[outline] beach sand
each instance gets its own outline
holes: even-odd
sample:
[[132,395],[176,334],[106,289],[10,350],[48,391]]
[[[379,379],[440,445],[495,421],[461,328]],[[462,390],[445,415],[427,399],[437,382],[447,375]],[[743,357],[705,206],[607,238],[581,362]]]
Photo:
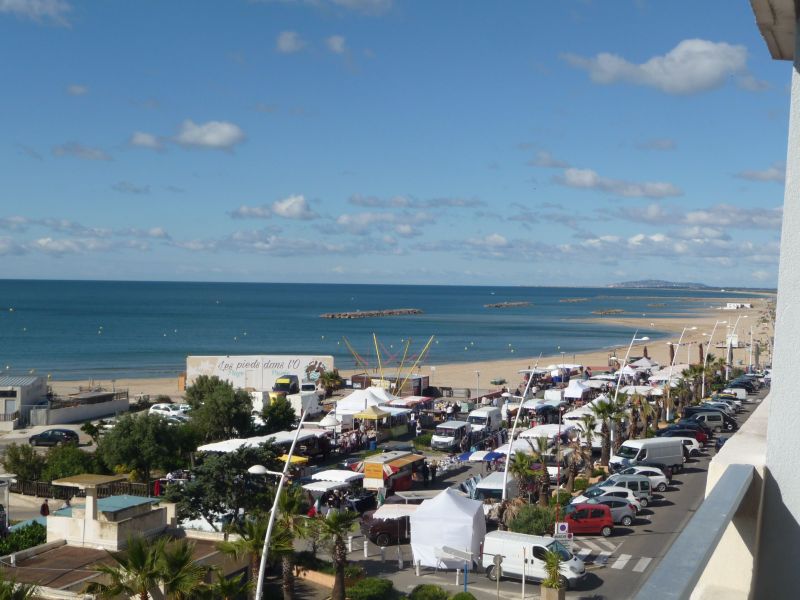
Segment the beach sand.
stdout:
[[[748,343],[751,325],[754,340],[771,348],[772,325],[768,316],[768,300],[763,295],[750,298],[730,298],[731,302],[751,303],[754,308],[741,310],[699,309],[696,313],[672,318],[629,317],[615,315],[586,320],[587,323],[598,322],[623,325],[639,329],[638,337],[648,336],[648,331],[670,332],[669,338],[636,343],[631,350],[631,356],[641,356],[646,345],[649,357],[664,365],[669,365],[669,341],[676,343],[684,327],[697,327],[685,333],[675,364],[687,363],[687,353],[691,363],[701,363],[698,343],[702,343],[705,352],[707,336],[702,333],[710,334],[716,321],[726,321],[731,325],[739,319],[737,331],[740,342]],[[513,390],[522,380],[518,370],[535,366],[543,367],[563,361],[560,353],[541,357],[521,357],[505,360],[428,365],[422,364],[414,373],[431,376],[431,385],[475,389],[479,376],[481,393],[498,388],[490,384],[490,380],[505,379]],[[150,379],[116,379],[113,385],[119,389],[128,388],[132,400],[142,393],[149,396],[166,395],[178,401],[184,392],[178,387],[178,378],[154,378]],[[575,363],[601,369],[607,368],[609,356],[615,355],[622,359],[628,349],[627,345],[614,349],[609,348],[575,354],[564,354],[564,363]],[[111,389],[111,381],[51,381],[54,392],[65,395],[77,391],[79,386],[99,385]],[[749,348],[735,348],[734,353],[734,365],[747,364],[749,360]],[[725,342],[726,325],[719,325],[714,335],[714,344]],[[725,299],[696,299],[705,306],[725,304]],[[711,354],[717,357],[724,356],[725,348],[711,348]],[[772,360],[767,350],[761,354],[761,364]],[[386,369],[384,375],[396,375],[396,369]],[[342,376],[346,378],[357,371],[343,371]],[[552,343],[554,350],[559,344],[555,338]]]

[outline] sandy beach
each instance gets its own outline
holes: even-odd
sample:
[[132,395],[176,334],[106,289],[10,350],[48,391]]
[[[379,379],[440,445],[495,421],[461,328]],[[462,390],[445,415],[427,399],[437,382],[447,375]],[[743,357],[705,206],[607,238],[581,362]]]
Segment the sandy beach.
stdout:
[[[772,335],[772,325],[767,315],[770,304],[763,294],[749,298],[731,298],[730,302],[751,303],[752,309],[726,310],[705,308],[692,315],[682,315],[671,318],[629,317],[613,315],[586,320],[587,323],[596,322],[619,324],[639,329],[638,337],[648,336],[648,332],[670,332],[670,337],[635,344],[630,356],[641,356],[646,345],[648,355],[663,365],[669,365],[669,341],[676,343],[684,327],[695,328],[686,331],[675,363],[697,363],[701,361],[698,344],[702,343],[705,352],[708,337],[716,321],[726,321],[731,325],[739,320],[737,331],[741,343],[749,343],[751,326],[754,342],[759,342],[769,348]],[[539,358],[529,356],[506,360],[455,363],[431,365],[423,364],[415,372],[431,376],[431,385],[474,389],[480,378],[480,388],[483,392],[497,388],[489,383],[493,379],[505,379],[513,389],[521,380],[518,371],[537,364],[541,367],[562,362],[560,353]],[[142,393],[152,397],[163,394],[179,401],[183,394],[176,377],[144,379],[116,379],[113,385],[117,388],[128,388],[132,400]],[[614,349],[608,348],[563,356],[564,362],[606,369],[610,356],[624,357],[627,346]],[[111,389],[111,381],[79,381],[53,381],[51,385],[55,393],[64,395],[77,391],[79,386],[101,386]],[[747,364],[749,360],[749,348],[735,348],[734,353],[734,365]],[[725,342],[726,325],[719,325],[714,335],[714,344]],[[719,305],[725,302],[717,299],[697,299],[698,303]],[[711,348],[711,355],[724,356],[725,348]],[[768,349],[760,355],[762,364],[771,360]],[[355,372],[342,370],[341,375],[347,377]],[[397,370],[387,369],[385,375],[395,375]],[[558,339],[553,339],[553,348],[558,347]]]

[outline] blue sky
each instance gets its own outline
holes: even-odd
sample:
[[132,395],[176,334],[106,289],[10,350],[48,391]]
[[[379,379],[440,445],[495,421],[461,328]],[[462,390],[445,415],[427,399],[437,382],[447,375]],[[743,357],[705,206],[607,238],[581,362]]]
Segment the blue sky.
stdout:
[[140,1],[0,0],[0,107],[4,121],[0,133],[0,277],[44,278],[520,285],[601,285],[620,280],[658,278],[722,285],[775,286],[787,132],[791,64],[770,59],[747,2],[705,1],[442,2],[391,0]]

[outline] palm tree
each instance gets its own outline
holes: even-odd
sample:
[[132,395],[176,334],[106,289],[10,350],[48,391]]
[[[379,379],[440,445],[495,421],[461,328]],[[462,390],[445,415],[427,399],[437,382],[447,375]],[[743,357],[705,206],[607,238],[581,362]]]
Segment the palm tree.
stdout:
[[519,495],[527,494],[529,502],[534,485],[533,460],[532,456],[520,451],[516,451],[514,455],[510,458],[511,461],[508,468],[509,474],[513,475],[515,479],[519,484]]
[[342,380],[338,372],[339,371],[324,371],[319,378],[319,382],[325,390],[326,394],[326,397],[330,397],[333,391],[341,386]]
[[184,538],[169,545],[164,546],[160,559],[161,572],[166,598],[173,600],[189,600],[195,597],[201,588],[205,587],[203,582],[207,569],[196,563],[193,554],[195,545]]
[[639,409],[641,396],[637,394],[633,394],[630,399],[630,406],[626,412],[627,422],[627,439],[635,439],[637,435],[639,423]]
[[613,411],[611,417],[611,421],[614,428],[614,434],[613,451],[616,452],[623,442],[623,422],[627,417],[627,395],[623,394],[617,398],[616,402],[612,402]]
[[547,458],[550,452],[548,437],[537,437],[534,444],[528,438],[528,442],[533,450],[533,460],[539,463],[540,472],[538,477],[539,481],[539,504],[544,507],[548,506],[550,497],[550,480],[547,468]]
[[218,543],[217,547],[222,552],[232,556],[237,560],[247,559],[249,563],[251,581],[258,581],[260,562],[268,523],[265,518],[247,519],[239,529],[239,539],[232,541],[225,541]]
[[148,600],[150,592],[157,588],[162,579],[162,557],[165,540],[150,541],[142,537],[137,536],[129,538],[126,551],[110,553],[117,565],[96,565],[97,570],[109,579],[111,583],[91,582],[86,586],[86,592],[97,595],[101,598],[116,598],[120,596],[130,597],[134,596],[144,600]]
[[302,514],[303,502],[302,488],[297,486],[284,490],[278,502],[278,515],[276,524],[283,535],[280,540],[274,538],[271,544],[274,548],[277,555],[281,556],[282,566],[282,587],[284,600],[294,600],[294,539],[305,534],[307,518]]
[[569,446],[570,452],[565,453],[564,457],[568,474],[568,477],[565,488],[568,492],[572,493],[574,486],[574,481],[584,467],[591,462],[591,447],[587,447],[580,443],[580,439],[577,437],[570,442]]
[[37,592],[37,587],[30,585],[16,582],[12,580],[4,580],[0,574],[0,600],[33,600]]
[[210,600],[234,600],[239,598],[243,595],[251,592],[253,586],[252,582],[245,580],[244,574],[239,574],[237,577],[227,578],[219,571],[217,571],[217,581],[209,586],[204,596]]
[[611,401],[598,402],[590,407],[596,420],[601,421],[601,430],[600,434],[602,438],[601,456],[600,461],[601,465],[607,466],[609,461],[611,444],[610,439],[610,422],[616,413],[616,409]]
[[639,410],[642,426],[641,437],[647,437],[647,431],[648,431],[651,419],[656,416],[656,410],[647,398],[643,398],[640,402]]
[[587,449],[585,466],[586,464],[585,473],[587,477],[591,476],[593,468],[593,455],[592,457],[593,448],[592,444],[597,421],[594,415],[590,413],[582,416],[580,420],[581,421],[582,435],[583,440]]
[[345,543],[345,538],[359,520],[359,514],[353,511],[332,511],[325,517],[313,517],[320,520],[323,539],[331,545],[331,555],[335,573],[335,580],[331,596],[332,600],[345,600],[345,568],[347,564],[347,547]]

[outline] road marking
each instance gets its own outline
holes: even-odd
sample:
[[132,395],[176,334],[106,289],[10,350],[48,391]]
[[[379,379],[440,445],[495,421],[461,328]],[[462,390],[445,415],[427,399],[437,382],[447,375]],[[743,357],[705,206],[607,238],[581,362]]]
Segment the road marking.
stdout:
[[577,554],[578,558],[582,560],[584,560],[590,555],[592,551],[591,550],[587,548],[582,548]]
[[612,553],[618,549],[619,545],[615,545],[615,544],[609,541],[603,540],[598,540],[598,542],[602,544],[608,550]]
[[601,547],[588,540],[582,540],[581,539],[580,544],[589,548],[593,551],[598,552],[602,551]]
[[611,566],[611,568],[616,569],[623,569],[633,556],[626,554],[621,554],[617,559]]
[[633,568],[633,571],[637,572],[641,572],[645,571],[652,559],[647,557],[642,557]]

